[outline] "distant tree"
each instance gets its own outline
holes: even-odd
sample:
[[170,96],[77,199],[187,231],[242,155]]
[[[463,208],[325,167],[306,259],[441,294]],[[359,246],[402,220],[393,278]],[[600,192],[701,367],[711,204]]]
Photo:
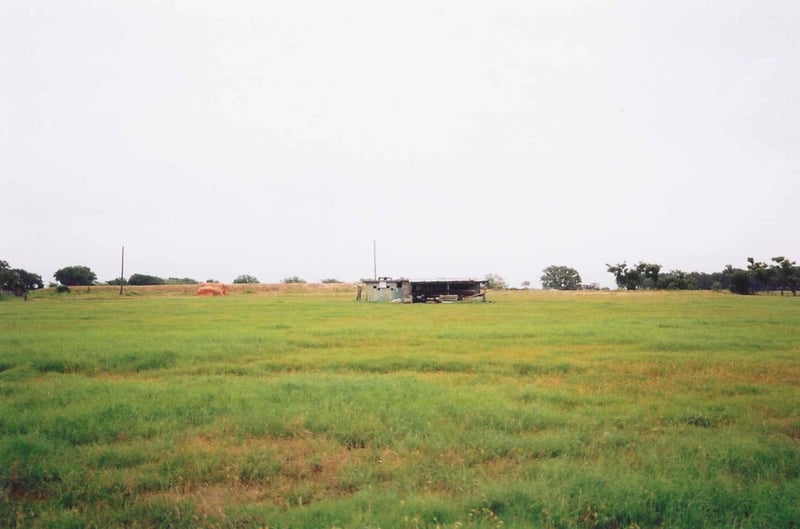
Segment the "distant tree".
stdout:
[[639,262],[636,267],[636,270],[638,274],[639,286],[642,288],[653,289],[658,288],[658,282],[661,265],[652,263]]
[[755,261],[753,257],[747,257],[748,265],[747,269],[750,274],[753,285],[755,290],[769,290],[771,280],[773,275],[773,271],[766,263]]
[[334,284],[343,283],[340,280],[332,278],[327,278],[329,279],[323,279],[322,278],[321,283],[326,284]]
[[635,268],[629,268],[625,261],[616,265],[606,264],[608,272],[614,275],[617,286],[628,290],[636,290],[640,285],[641,273]]
[[687,276],[692,286],[691,288],[699,290],[710,290],[714,289],[715,281],[717,282],[716,287],[716,291],[721,288],[719,281],[719,279],[715,279],[714,274],[710,274],[701,272],[690,272]]
[[734,274],[741,269],[734,268],[731,264],[726,264],[724,269],[717,275],[713,276],[721,278],[716,280],[719,280],[721,290],[728,290],[731,292],[735,292],[731,285],[731,279]]
[[40,275],[28,272],[22,269],[14,269],[19,275],[26,291],[36,290],[44,287],[44,284]]
[[54,278],[63,285],[68,286],[81,286],[94,285],[97,279],[96,275],[89,267],[76,265],[60,269],[54,273]]
[[712,272],[709,276],[710,283],[709,288],[713,290],[729,290],[729,274],[728,276],[724,270],[719,272]]
[[743,295],[748,295],[752,293],[751,276],[749,272],[745,270],[734,268],[729,264],[724,269],[723,274],[727,282],[729,290],[733,293]]
[[193,285],[198,284],[198,281],[194,279],[186,277],[182,278],[171,277],[166,280],[166,284],[171,285]]
[[774,274],[779,283],[781,293],[782,297],[787,288],[792,291],[794,297],[797,295],[798,287],[800,283],[800,268],[797,267],[795,261],[790,260],[782,256],[777,257],[773,257],[772,261],[776,263],[773,267]]
[[22,269],[12,269],[6,261],[0,259],[0,291],[10,291],[16,296],[26,296],[27,291],[39,289],[44,287],[41,276],[26,271]]
[[290,276],[292,277],[287,277],[282,280],[282,283],[288,284],[295,283],[306,283],[306,281],[297,276]]
[[131,275],[128,279],[128,284],[133,286],[156,285],[163,285],[167,282],[162,278],[153,275],[141,274],[136,273]]
[[665,274],[660,274],[658,281],[658,288],[669,290],[692,290],[696,288],[691,276],[685,272],[680,270],[673,270]]
[[507,284],[504,279],[500,276],[496,274],[487,273],[483,282],[487,289],[499,290],[507,288]]
[[244,274],[237,277],[233,280],[233,284],[255,284],[259,283],[258,279],[253,276]]
[[625,262],[614,265],[606,264],[607,268],[607,272],[613,274],[615,279],[615,282],[618,288],[625,288],[625,278],[627,270],[627,266],[626,262]]
[[544,269],[540,279],[543,288],[547,289],[566,290],[577,290],[581,288],[581,278],[577,270],[572,267],[552,265]]
[[521,287],[524,289],[529,289],[531,284],[530,281],[526,280],[521,283]]
[[624,288],[628,290],[636,290],[641,288],[648,289],[652,289],[659,288],[659,277],[661,268],[660,264],[640,262],[634,267],[629,267],[625,262],[614,265],[606,264],[608,272],[613,274],[618,288]]
[[115,286],[119,286],[121,281],[123,285],[128,285],[128,281],[123,278],[124,279],[118,278],[116,278],[111,280],[105,281],[106,285]]
[[642,278],[640,270],[637,268],[632,268],[627,270],[626,277],[626,289],[631,290],[636,290],[641,287],[642,283]]

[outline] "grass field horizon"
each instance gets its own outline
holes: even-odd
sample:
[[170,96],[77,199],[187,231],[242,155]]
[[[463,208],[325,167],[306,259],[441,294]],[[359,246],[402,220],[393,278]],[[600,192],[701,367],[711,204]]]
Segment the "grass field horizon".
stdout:
[[356,303],[353,285],[237,285],[229,297],[197,298],[192,287],[130,287],[119,297],[117,287],[93,287],[62,296],[48,290],[0,302],[0,527],[67,527],[474,528],[799,527],[800,519],[800,302],[790,296],[740,296],[710,292],[587,292],[491,291],[488,303],[415,305]]

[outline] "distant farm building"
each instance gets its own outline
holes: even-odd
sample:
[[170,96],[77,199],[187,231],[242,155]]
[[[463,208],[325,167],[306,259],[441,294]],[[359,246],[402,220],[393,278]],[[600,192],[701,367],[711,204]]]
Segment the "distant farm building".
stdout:
[[381,277],[374,280],[364,280],[362,285],[358,286],[357,300],[364,300],[370,302],[421,303],[443,303],[461,301],[485,301],[485,291],[480,280],[464,279],[414,280],[403,278],[394,279],[387,277]]

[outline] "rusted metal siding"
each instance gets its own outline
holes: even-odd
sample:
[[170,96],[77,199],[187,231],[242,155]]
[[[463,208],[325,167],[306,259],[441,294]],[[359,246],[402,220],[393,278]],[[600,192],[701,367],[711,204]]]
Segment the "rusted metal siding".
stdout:
[[364,300],[371,302],[411,302],[411,283],[406,279],[380,278],[377,280],[364,281]]

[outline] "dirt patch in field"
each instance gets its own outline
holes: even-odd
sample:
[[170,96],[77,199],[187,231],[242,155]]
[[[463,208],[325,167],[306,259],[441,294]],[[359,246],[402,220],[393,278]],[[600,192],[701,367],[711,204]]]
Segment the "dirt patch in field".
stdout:
[[355,469],[369,465],[379,465],[384,461],[396,463],[394,455],[366,449],[351,450],[331,440],[310,436],[284,439],[260,438],[241,441],[221,439],[208,435],[199,435],[187,442],[183,449],[191,460],[216,460],[218,468],[209,480],[185,484],[172,491],[154,496],[174,503],[189,500],[203,516],[224,517],[225,507],[255,503],[266,503],[285,508],[292,506],[307,505],[321,499],[346,495],[355,492],[360,484],[347,477]]
[[721,379],[737,382],[766,385],[781,384],[794,386],[800,378],[800,366],[781,363],[754,362],[750,364],[738,364],[714,366],[703,371],[700,376],[714,376]]

